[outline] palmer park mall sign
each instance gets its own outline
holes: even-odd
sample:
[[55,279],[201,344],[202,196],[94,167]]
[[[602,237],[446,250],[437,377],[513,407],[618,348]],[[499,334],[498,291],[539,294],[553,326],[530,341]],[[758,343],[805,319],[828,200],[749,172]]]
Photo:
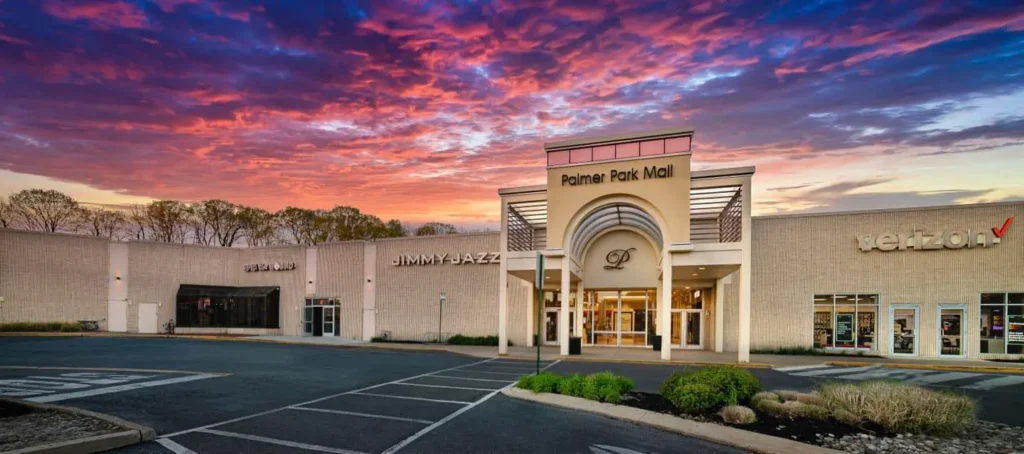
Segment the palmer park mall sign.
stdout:
[[674,164],[669,164],[664,166],[650,166],[638,168],[618,169],[614,169],[607,172],[600,172],[589,174],[565,174],[561,176],[561,186],[575,186],[596,184],[600,184],[608,182],[623,182],[655,179],[670,178],[674,176]]

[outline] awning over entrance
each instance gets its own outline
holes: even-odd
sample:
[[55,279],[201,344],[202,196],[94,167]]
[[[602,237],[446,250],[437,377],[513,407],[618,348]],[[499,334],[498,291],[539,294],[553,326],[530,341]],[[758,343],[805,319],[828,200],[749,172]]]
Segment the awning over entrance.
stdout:
[[266,297],[275,291],[279,291],[279,287],[237,287],[181,284],[177,294],[178,298],[185,297],[235,298],[257,298]]
[[585,248],[597,235],[610,228],[618,226],[624,226],[634,228],[645,234],[656,243],[656,250],[660,251],[664,244],[662,233],[653,217],[645,211],[633,205],[625,203],[612,203],[597,208],[586,215],[581,221],[572,240],[572,253],[575,258],[582,258]]

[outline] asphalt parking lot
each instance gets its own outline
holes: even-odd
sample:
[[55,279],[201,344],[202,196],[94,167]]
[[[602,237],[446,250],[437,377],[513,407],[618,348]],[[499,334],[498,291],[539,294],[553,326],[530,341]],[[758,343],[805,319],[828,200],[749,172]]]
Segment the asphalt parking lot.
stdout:
[[[507,398],[497,392],[521,375],[533,372],[534,363],[494,358],[484,360],[437,352],[409,352],[176,339],[106,338],[0,338],[0,373],[1,393],[35,393],[21,398],[59,403],[115,415],[156,429],[160,440],[119,450],[137,453],[301,452],[362,453],[420,452],[429,453],[476,452],[626,452],[740,452],[730,448],[593,415],[574,412]],[[544,367],[558,367],[563,363],[543,363]]]

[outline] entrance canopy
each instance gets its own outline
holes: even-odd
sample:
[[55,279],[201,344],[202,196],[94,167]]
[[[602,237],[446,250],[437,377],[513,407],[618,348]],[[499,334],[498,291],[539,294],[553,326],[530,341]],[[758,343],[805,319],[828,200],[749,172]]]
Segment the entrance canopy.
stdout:
[[640,208],[630,204],[621,202],[604,205],[589,212],[580,222],[572,238],[571,251],[574,257],[582,259],[584,251],[589,243],[601,233],[608,229],[619,226],[631,227],[643,233],[655,242],[656,250],[660,252],[663,248],[663,237],[657,223],[652,216]]

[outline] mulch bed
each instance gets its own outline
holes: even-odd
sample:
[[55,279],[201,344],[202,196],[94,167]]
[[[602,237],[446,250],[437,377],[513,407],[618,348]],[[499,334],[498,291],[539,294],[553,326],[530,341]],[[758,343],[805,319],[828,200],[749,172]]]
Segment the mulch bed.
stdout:
[[716,415],[693,416],[680,413],[671,402],[658,393],[628,392],[622,398],[620,404],[645,410],[672,415],[703,422],[710,422],[777,437],[791,439],[799,442],[820,445],[823,438],[831,435],[835,440],[851,434],[889,435],[879,427],[866,425],[861,427],[853,427],[834,420],[830,420],[781,418],[755,411],[757,418],[757,422],[746,425],[737,425],[725,423],[721,418]]
[[13,402],[0,400],[0,453],[28,447],[122,431],[121,427],[106,421],[87,416],[46,409],[38,410]]

